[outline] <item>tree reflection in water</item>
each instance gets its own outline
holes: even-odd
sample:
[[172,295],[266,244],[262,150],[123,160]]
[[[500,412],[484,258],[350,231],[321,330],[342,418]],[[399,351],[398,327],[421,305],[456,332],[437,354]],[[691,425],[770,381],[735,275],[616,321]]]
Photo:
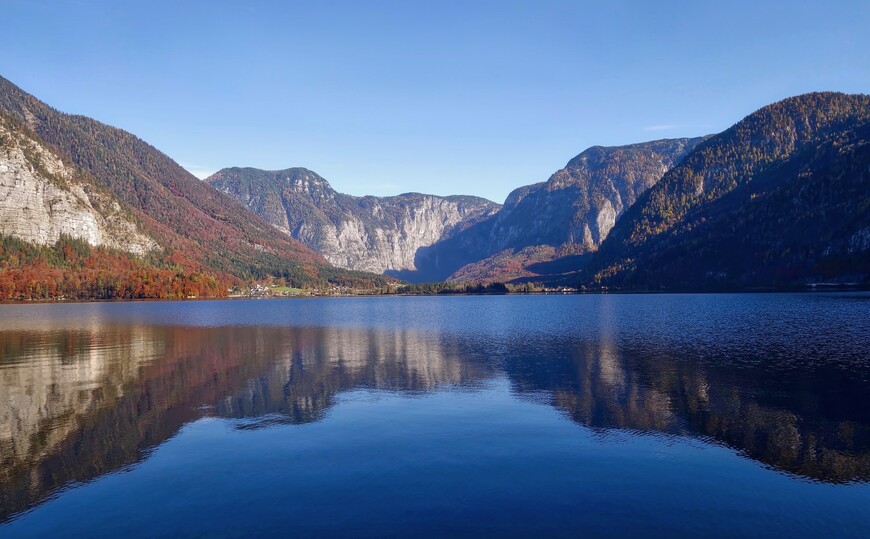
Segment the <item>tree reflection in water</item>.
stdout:
[[687,436],[725,445],[776,470],[826,482],[870,481],[870,409],[867,404],[868,380],[848,368],[768,362],[735,357],[727,346],[717,350],[688,350],[622,340],[602,329],[597,335],[556,340],[545,334],[505,335],[480,340],[471,335],[402,330],[357,329],[338,327],[189,327],[103,324],[82,329],[0,331],[0,392],[5,406],[0,410],[0,522],[41,502],[66,485],[86,481],[137,463],[187,423],[208,415],[236,419],[237,428],[265,428],[275,423],[297,424],[321,420],[340,393],[360,388],[418,393],[445,388],[473,389],[495,377],[506,376],[515,395],[545,402],[561,410],[576,423],[603,433],[615,429],[661,436]]

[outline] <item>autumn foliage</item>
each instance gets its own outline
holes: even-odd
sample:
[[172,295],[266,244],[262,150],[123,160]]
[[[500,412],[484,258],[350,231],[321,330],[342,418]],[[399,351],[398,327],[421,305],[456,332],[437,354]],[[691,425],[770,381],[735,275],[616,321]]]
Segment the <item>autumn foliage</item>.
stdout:
[[0,300],[37,300],[63,298],[68,299],[111,299],[221,297],[226,295],[230,280],[210,274],[186,270],[178,266],[161,267],[125,253],[108,249],[91,247],[86,242],[62,237],[54,246],[36,246],[8,236],[0,236]]

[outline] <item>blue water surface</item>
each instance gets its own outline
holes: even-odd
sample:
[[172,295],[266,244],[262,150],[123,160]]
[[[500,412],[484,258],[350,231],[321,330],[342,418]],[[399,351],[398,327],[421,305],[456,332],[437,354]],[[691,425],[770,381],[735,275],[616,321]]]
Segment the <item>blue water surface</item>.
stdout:
[[807,294],[495,296],[340,298],[276,300],[0,305],[0,537],[140,537],[269,535],[312,537],[454,536],[727,537],[866,537],[870,520],[870,293]]

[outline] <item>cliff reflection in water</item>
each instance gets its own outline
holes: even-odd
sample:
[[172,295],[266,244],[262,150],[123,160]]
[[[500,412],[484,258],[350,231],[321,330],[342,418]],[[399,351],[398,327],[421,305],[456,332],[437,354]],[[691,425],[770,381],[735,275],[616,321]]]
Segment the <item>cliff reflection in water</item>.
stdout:
[[192,327],[110,325],[87,329],[0,331],[0,493],[0,522],[37,504],[65,485],[89,480],[134,464],[189,422],[208,415],[245,419],[240,428],[319,421],[340,392],[363,388],[418,392],[442,388],[473,388],[487,380],[506,375],[515,394],[553,405],[579,424],[605,432],[610,429],[693,437],[726,445],[773,468],[826,482],[870,481],[870,411],[866,408],[867,380],[846,370],[769,370],[769,366],[734,366],[725,355],[705,357],[645,345],[620,344],[608,335],[559,340],[547,335],[518,335],[481,338],[406,330],[372,330],[335,327]]
[[6,405],[0,413],[0,521],[35,504],[66,484],[85,481],[130,465],[147,455],[148,450],[170,438],[186,423],[207,415],[250,418],[278,412],[290,423],[317,420],[341,390],[364,387],[422,391],[443,384],[462,384],[490,376],[487,366],[463,363],[455,349],[415,332],[384,333],[342,329],[237,327],[225,328],[121,326],[83,330],[0,333],[0,395]]

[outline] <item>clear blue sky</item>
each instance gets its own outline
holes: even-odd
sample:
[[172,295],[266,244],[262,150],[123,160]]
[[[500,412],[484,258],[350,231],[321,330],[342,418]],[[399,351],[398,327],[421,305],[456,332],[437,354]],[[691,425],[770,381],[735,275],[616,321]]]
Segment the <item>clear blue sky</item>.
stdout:
[[870,93],[870,1],[585,2],[579,1],[296,2],[192,1],[154,2],[1,0],[0,74],[62,111],[84,114],[133,132],[199,175],[227,166],[274,168],[305,166],[323,175],[339,190],[355,194],[393,194],[409,191],[476,194],[500,201],[516,186],[541,181],[586,147],[719,132],[763,104],[815,89]]

